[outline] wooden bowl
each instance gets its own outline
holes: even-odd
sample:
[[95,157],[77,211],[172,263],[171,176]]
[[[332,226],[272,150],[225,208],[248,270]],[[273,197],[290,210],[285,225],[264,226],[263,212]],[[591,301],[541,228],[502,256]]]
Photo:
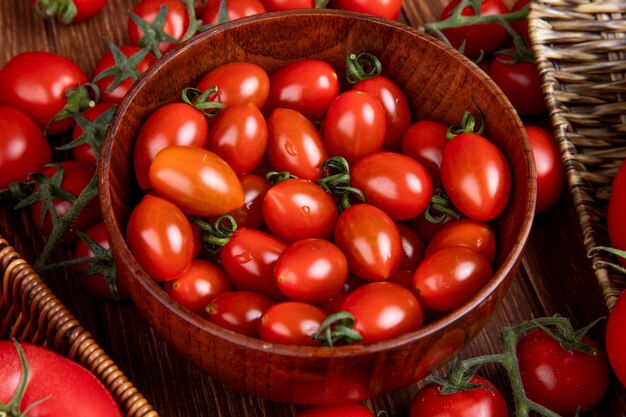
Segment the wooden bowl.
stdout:
[[[184,357],[197,367],[223,383],[258,396],[274,400],[304,404],[320,404],[362,400],[401,388],[421,379],[451,359],[481,328],[502,300],[516,272],[531,226],[535,204],[536,182],[531,149],[520,120],[509,102],[483,71],[456,51],[412,28],[395,22],[339,11],[317,10],[283,12],[260,15],[220,25],[191,40],[159,61],[138,80],[119,108],[108,131],[100,167],[100,198],[120,279],[127,288],[138,309],[160,335]],[[329,348],[274,345],[229,331],[207,322],[176,303],[143,271],[131,253],[124,239],[124,231],[130,212],[141,195],[135,181],[132,165],[133,143],[143,121],[158,107],[177,100],[182,88],[195,85],[208,71],[222,64],[240,60],[254,62],[271,72],[289,62],[305,58],[318,58],[327,61],[342,74],[346,53],[368,51],[382,59],[385,75],[395,81],[407,95],[415,119],[433,119],[449,125],[458,123],[464,111],[473,109],[472,98],[482,110],[487,124],[485,136],[497,144],[507,157],[512,169],[513,187],[510,201],[505,211],[493,225],[499,244],[493,279],[463,307],[417,331],[398,338],[367,345],[354,345]]]

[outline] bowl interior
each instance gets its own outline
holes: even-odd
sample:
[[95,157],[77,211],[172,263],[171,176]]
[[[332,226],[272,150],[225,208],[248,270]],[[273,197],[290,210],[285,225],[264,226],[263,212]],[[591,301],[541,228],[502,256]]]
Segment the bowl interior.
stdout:
[[[499,243],[493,278],[485,288],[463,307],[415,332],[396,339],[363,346],[348,346],[330,349],[271,346],[273,354],[298,358],[364,355],[396,349],[400,346],[421,343],[426,343],[414,356],[424,352],[454,327],[465,326],[460,346],[473,336],[502,299],[520,259],[531,226],[535,201],[534,167],[528,142],[521,122],[507,99],[483,71],[456,51],[413,28],[394,22],[363,15],[329,10],[270,13],[220,25],[196,37],[161,59],[138,80],[118,109],[107,134],[100,166],[100,198],[111,243],[120,271],[138,307],[168,341],[176,343],[174,329],[160,329],[158,315],[164,308],[196,332],[210,333],[235,346],[267,353],[268,344],[216,327],[174,303],[145,273],[135,260],[124,241],[124,232],[129,214],[141,195],[132,170],[132,152],[134,140],[144,120],[160,106],[178,100],[183,88],[196,85],[207,72],[227,62],[244,61],[256,63],[270,73],[287,63],[306,58],[324,59],[336,69],[340,78],[344,78],[346,54],[367,51],[377,56],[383,64],[383,74],[395,82],[406,93],[414,120],[431,119],[447,125],[458,124],[465,111],[474,109],[473,101],[481,110],[486,121],[485,136],[498,145],[505,154],[511,166],[513,181],[511,198],[505,211],[493,224]],[[203,359],[191,352],[187,355],[201,367]],[[153,298],[154,304],[145,303],[146,294]]]

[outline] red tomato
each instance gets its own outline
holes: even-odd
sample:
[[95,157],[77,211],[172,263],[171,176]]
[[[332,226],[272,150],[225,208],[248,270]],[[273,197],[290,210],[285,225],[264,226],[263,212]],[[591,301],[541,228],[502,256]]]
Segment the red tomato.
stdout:
[[397,284],[389,282],[373,282],[357,288],[346,298],[340,310],[350,312],[355,318],[354,328],[362,337],[361,343],[370,343],[382,340],[387,340],[419,329],[423,323],[423,313],[420,304],[414,295],[407,289]]
[[50,18],[54,17],[61,23],[66,24],[75,23],[86,20],[99,12],[106,4],[108,0],[72,0],[68,1],[58,0],[50,0],[46,1],[40,0],[33,0],[39,14],[46,18]]
[[275,11],[285,10],[302,9],[310,9],[315,8],[315,0],[261,0],[261,2],[265,8],[268,12]]
[[441,186],[441,180],[440,169],[443,152],[449,141],[446,136],[448,127],[440,123],[428,120],[423,120],[417,122],[409,127],[402,137],[401,148],[402,153],[415,159],[423,165],[429,173],[435,186]]
[[[24,352],[29,375],[23,398],[19,407],[20,411],[28,410],[28,416],[40,416],[59,417],[66,416],[101,417],[122,417],[122,413],[107,388],[91,373],[79,364],[48,349],[21,341],[20,345]],[[0,341],[0,378],[3,382],[0,386],[0,402],[7,405],[15,394],[22,374],[22,367],[16,346],[12,341]]]
[[328,159],[328,152],[321,134],[311,121],[295,110],[279,108],[271,113],[268,122],[269,137],[268,141],[267,152],[272,167],[278,171],[286,171],[299,178],[313,180],[321,178],[321,164]]
[[208,149],[224,159],[236,173],[244,173],[252,171],[262,159],[266,149],[268,138],[268,131],[266,122],[260,110],[252,102],[245,105],[235,105],[223,110],[219,114],[212,122],[209,137]]
[[154,111],[142,125],[134,145],[133,156],[134,169],[139,186],[145,190],[151,187],[149,179],[149,168],[156,154],[167,146],[174,145],[185,145],[196,146],[200,148],[206,148],[208,141],[208,124],[205,116],[192,106],[182,103],[173,103],[163,106]]
[[263,214],[266,225],[274,235],[288,242],[292,242],[307,238],[314,238],[331,239],[338,215],[337,206],[332,196],[316,183],[307,180],[297,179],[289,179],[280,182],[272,187],[267,193],[263,202]]
[[490,262],[494,262],[496,251],[496,237],[491,227],[487,224],[483,222],[470,219],[459,219],[448,224],[436,233],[430,241],[425,251],[426,257],[442,248],[453,246],[463,246],[471,249],[484,255]]
[[[508,35],[507,30],[500,24],[495,23],[491,24],[484,24],[465,26],[455,28],[445,29],[442,32],[450,42],[454,48],[459,49],[465,41],[464,54],[471,58],[475,58],[480,57],[481,53],[488,54],[496,50],[504,41]],[[502,0],[485,0],[480,3],[480,15],[484,16],[491,15],[505,14],[509,12],[508,8]],[[452,15],[455,8],[460,4],[461,0],[452,0],[443,10],[440,20],[444,20]],[[469,5],[462,9],[461,15],[466,16],[475,16],[476,14],[472,7]]]
[[[119,62],[117,63],[111,50],[103,55],[97,63],[94,72],[94,78],[106,71],[115,71],[115,75],[106,76],[95,81],[100,89],[101,95],[100,99],[104,102],[120,103],[133,84],[140,74],[144,73],[150,66],[156,62],[156,58],[153,54],[149,52],[137,63],[133,66],[129,61]],[[118,50],[127,58],[131,58],[143,50],[137,46],[125,45],[121,45]]]
[[329,6],[335,8],[345,10],[358,12],[377,16],[393,20],[398,19],[402,5],[402,0],[331,0]]
[[196,88],[202,91],[218,86],[218,93],[210,97],[214,100],[219,97],[218,101],[228,107],[239,105],[244,105],[250,102],[254,104],[260,109],[264,106],[268,97],[270,86],[270,81],[268,75],[263,68],[255,64],[247,62],[233,62],[219,66],[206,74],[198,84]]
[[412,228],[406,224],[402,223],[396,223],[396,225],[400,234],[402,246],[402,255],[398,270],[414,270],[424,257],[425,250],[425,246],[419,234]]
[[157,193],[173,202],[186,213],[198,216],[215,216],[227,213],[241,207],[245,202],[243,189],[237,175],[225,161],[215,154],[207,150],[193,146],[172,145],[165,148],[156,155],[150,167],[149,174],[150,184]]
[[454,138],[446,147],[443,154],[441,169],[442,180],[444,188],[453,205],[463,214],[476,220],[486,221],[494,219],[501,214],[508,202],[511,188],[511,173],[507,159],[498,147],[483,137],[472,133],[462,133]]
[[386,152],[378,152],[366,156],[358,160],[351,168],[350,173],[352,186],[362,191],[366,202],[383,210],[394,220],[408,220],[422,213],[429,206],[433,191],[433,183],[426,169],[417,161],[407,156],[398,153]]
[[483,255],[469,248],[460,246],[453,246],[443,248],[425,257],[415,271],[412,284],[423,306],[434,311],[447,312],[455,310],[467,302],[482,289],[492,276],[492,270],[489,260]]
[[369,204],[356,204],[343,211],[338,218],[335,226],[334,237],[336,245],[343,251],[348,260],[350,271],[358,277],[368,281],[382,281],[388,279],[398,268],[402,255],[402,244],[399,232],[394,222],[385,212]]
[[239,208],[229,213],[234,219],[238,227],[244,227],[257,229],[262,227],[264,223],[262,208],[264,199],[267,192],[270,188],[270,184],[261,176],[254,174],[240,174],[238,177],[241,183],[244,193],[245,203]]
[[222,1],[226,2],[227,13],[229,21],[266,12],[264,5],[258,0],[207,0],[207,4],[203,11],[202,20],[205,24],[215,25],[213,24],[224,23],[219,21],[219,12]]
[[185,272],[174,279],[166,282],[163,289],[177,302],[191,311],[199,315],[203,315],[208,304],[219,294],[232,290],[231,285],[224,272],[221,268],[211,262],[200,259],[194,259],[189,267]]
[[[608,206],[608,215],[607,219],[609,240],[613,248],[622,250],[626,250],[626,220],[624,216],[626,212],[626,163],[622,163],[612,183]],[[626,258],[617,258],[621,264],[626,268]]]
[[194,236],[190,223],[181,210],[170,202],[154,195],[147,194],[132,211],[126,229],[126,238],[130,251],[149,276],[156,281],[166,281],[177,278],[190,267],[194,256]]
[[608,359],[613,370],[625,388],[626,386],[626,356],[624,353],[624,348],[626,345],[626,333],[624,330],[626,327],[626,292],[622,292],[620,296],[610,312],[608,318],[606,330],[606,348]]
[[378,101],[371,95],[362,91],[350,90],[337,97],[332,103],[328,110],[324,124],[324,136],[327,148],[331,156],[343,156],[349,163],[353,163],[367,155],[380,151],[383,145],[386,129],[385,111]]
[[[63,174],[61,184],[61,188],[77,198],[90,182],[95,174],[95,167],[83,162],[77,161],[66,161],[46,167],[42,172],[43,176],[52,177],[57,173],[59,167],[63,170]],[[102,216],[98,197],[92,198],[84,209],[80,213],[63,236],[62,239],[65,243],[73,243],[77,241],[76,229],[84,231],[102,220]],[[47,210],[42,214],[42,205],[40,201],[31,205],[31,216],[35,223],[41,225],[42,231],[45,236],[49,236],[52,231],[53,227],[51,215]],[[64,217],[74,206],[73,202],[60,198],[54,199],[54,208],[58,217]],[[36,184],[34,189],[35,193],[40,187]]]
[[352,90],[364,91],[370,94],[377,99],[385,111],[386,129],[383,148],[392,151],[399,151],[401,146],[402,137],[411,124],[411,112],[406,98],[403,92],[394,82],[387,78],[379,75],[373,78],[363,80],[353,85]]
[[274,278],[274,270],[277,259],[287,245],[269,233],[258,230],[246,228],[238,228],[226,245],[221,248],[219,253],[221,263],[233,285],[237,290],[246,291],[252,291],[263,295],[275,300],[281,300],[285,297],[278,288]]
[[326,113],[330,105],[339,93],[339,83],[337,73],[329,64],[322,60],[306,59],[290,63],[275,71],[270,77],[270,87],[268,100],[263,113],[269,115],[277,108],[287,108],[295,110],[313,120],[320,120]]
[[296,417],[374,417],[374,414],[371,413],[368,408],[360,404],[356,403],[354,404],[348,404],[325,406],[310,407],[296,414]]
[[297,241],[291,244],[282,252],[277,261],[274,271],[275,279],[280,290],[288,298],[295,301],[301,301],[316,304],[326,302],[333,296],[339,293],[347,280],[348,272],[348,264],[345,256],[338,247],[328,240],[312,238]]
[[210,322],[233,331],[252,337],[258,337],[257,332],[258,322],[264,311],[274,304],[272,300],[262,295],[255,292],[245,291],[234,291],[232,292],[224,292],[213,299],[205,309],[205,314]]
[[409,417],[508,417],[508,412],[505,400],[499,390],[489,381],[482,377],[475,375],[470,379],[469,383],[488,387],[488,389],[481,387],[449,394],[440,393],[440,386],[432,382],[427,384],[416,394],[411,403]]
[[51,151],[47,140],[40,129],[27,115],[20,111],[9,107],[0,107],[0,190],[5,189],[13,182],[26,182],[30,173],[42,171],[44,166],[51,161]]
[[[189,17],[186,7],[183,2],[176,0],[142,0],[133,7],[132,12],[141,19],[148,23],[152,23],[163,6],[167,7],[167,11],[163,25],[159,29],[163,32],[179,42],[182,41],[189,25]],[[149,39],[144,31],[137,25],[133,19],[129,16],[127,25],[127,29],[129,40],[132,45],[151,45],[145,42]],[[173,49],[177,43],[164,41],[156,43],[159,53],[163,54]],[[152,52],[158,55],[156,49],[150,48]]]
[[498,53],[493,58],[487,72],[492,79],[500,88],[520,115],[535,115],[545,112],[547,108],[545,99],[542,88],[542,80],[535,62],[521,61],[514,63],[510,55],[503,53]]
[[[21,111],[27,115],[38,125],[40,129],[48,134],[57,134],[70,130],[74,125],[74,120],[70,117],[48,124],[54,116],[62,110],[67,104],[66,93],[69,89],[76,88],[87,83],[88,79],[84,72],[72,61],[60,55],[41,51],[33,51],[19,54],[10,59],[0,70],[0,105],[12,107]],[[84,110],[76,107],[75,111]]]
[[606,357],[597,344],[586,336],[581,340],[592,348],[597,353],[593,355],[574,350],[570,352],[564,349],[557,340],[541,329],[536,329],[522,337],[517,343],[517,354],[522,383],[527,397],[531,400],[546,407],[564,417],[574,416],[579,406],[581,414],[587,412],[600,402],[606,391],[609,380],[609,369]]
[[526,131],[533,151],[537,177],[537,200],[535,211],[537,213],[544,211],[553,206],[559,198],[565,184],[565,170],[561,161],[560,152],[556,142],[551,133],[537,126],[525,126]]
[[[116,284],[117,294],[113,294],[105,276],[102,272],[97,274],[80,275],[78,279],[78,285],[90,295],[100,299],[111,301],[117,299],[124,299],[129,297],[125,289]],[[110,248],[108,236],[104,223],[100,222],[90,228],[85,232],[86,236],[103,249],[107,250]],[[79,239],[74,249],[73,254],[74,259],[87,258],[91,258],[95,256],[94,252],[83,239]],[[93,264],[86,262],[84,263],[75,265],[75,270],[80,273],[84,273],[85,269]],[[115,276],[115,266],[111,257],[111,274]]]
[[[81,115],[90,122],[95,122],[97,123],[91,123],[86,134],[78,122],[72,132],[72,139],[76,140],[85,134],[95,139],[94,142],[101,144],[104,139],[108,125],[108,123],[101,123],[96,122],[102,114],[108,111],[113,107],[114,103],[100,103],[87,110]],[[75,160],[82,161],[97,167],[98,161],[93,149],[87,142],[83,144],[72,148],[72,153]]]
[[319,346],[320,342],[312,337],[318,331],[326,317],[325,313],[321,309],[306,303],[291,301],[272,305],[264,312],[259,321],[257,331],[260,339],[267,342],[282,344],[306,346]]

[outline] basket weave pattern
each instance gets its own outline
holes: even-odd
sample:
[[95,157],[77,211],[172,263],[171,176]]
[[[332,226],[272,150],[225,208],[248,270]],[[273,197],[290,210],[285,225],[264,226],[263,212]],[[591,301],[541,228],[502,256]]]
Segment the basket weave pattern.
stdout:
[[[532,2],[529,17],[529,31],[542,80],[554,133],[560,149],[569,187],[580,221],[585,246],[588,251],[597,246],[610,246],[606,228],[606,213],[611,184],[619,167],[626,157],[626,10],[623,2],[612,1],[566,0],[540,0]],[[616,260],[605,253],[595,251],[589,256],[608,308],[612,307],[619,294],[626,286],[626,278],[609,267],[607,263],[616,264]]]
[[0,339],[14,338],[18,340],[44,346],[77,362],[91,371],[105,386],[116,400],[125,416],[130,417],[158,417],[158,414],[143,396],[94,340],[89,332],[85,330],[47,286],[32,268],[6,240],[0,237],[0,265],[3,276],[2,285],[0,289]]

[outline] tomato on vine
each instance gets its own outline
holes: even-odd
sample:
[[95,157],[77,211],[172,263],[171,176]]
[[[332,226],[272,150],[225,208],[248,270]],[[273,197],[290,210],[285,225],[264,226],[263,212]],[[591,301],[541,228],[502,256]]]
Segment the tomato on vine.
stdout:
[[[227,21],[230,21],[245,17],[263,13],[267,11],[262,2],[258,0],[208,0],[202,14],[202,20],[205,25],[213,25]],[[220,7],[225,7],[226,11],[224,19],[222,19]]]
[[80,22],[88,19],[96,14],[107,4],[107,0],[33,0],[37,12],[46,19],[54,18],[63,24],[68,24]]
[[183,40],[189,26],[189,17],[187,9],[183,2],[176,0],[140,0],[133,8],[129,16],[127,26],[128,37],[131,44],[141,47],[146,47],[158,58],[172,49]]

